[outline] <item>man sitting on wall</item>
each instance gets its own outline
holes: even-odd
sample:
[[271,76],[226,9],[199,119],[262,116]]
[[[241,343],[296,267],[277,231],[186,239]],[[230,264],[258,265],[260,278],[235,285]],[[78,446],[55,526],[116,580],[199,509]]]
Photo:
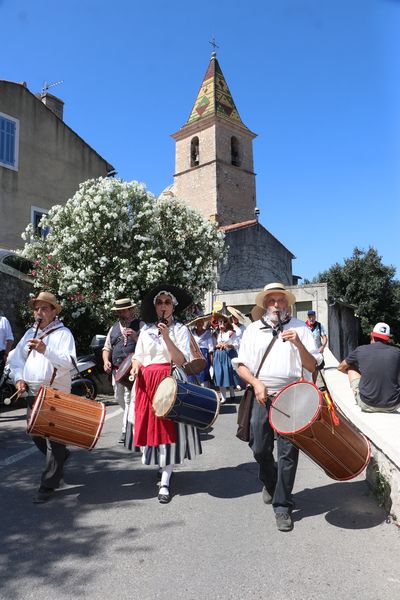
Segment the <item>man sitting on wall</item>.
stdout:
[[338,365],[338,370],[347,374],[357,403],[363,412],[394,412],[400,407],[400,349],[388,344],[390,337],[390,327],[385,323],[377,323],[370,335],[371,341],[370,345],[361,345],[354,350]]

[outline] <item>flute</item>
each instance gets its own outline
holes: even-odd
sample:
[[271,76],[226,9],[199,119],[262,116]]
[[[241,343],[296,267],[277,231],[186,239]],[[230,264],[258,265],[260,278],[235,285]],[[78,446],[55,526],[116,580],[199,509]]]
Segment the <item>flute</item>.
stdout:
[[[281,332],[283,331],[283,327],[279,311],[276,311],[278,323],[277,330]],[[283,339],[281,340],[284,342],[287,340]]]
[[[162,311],[162,315],[159,319],[157,323],[168,324],[167,318],[166,320],[165,317],[165,310]],[[160,329],[158,335],[161,336],[161,331]]]

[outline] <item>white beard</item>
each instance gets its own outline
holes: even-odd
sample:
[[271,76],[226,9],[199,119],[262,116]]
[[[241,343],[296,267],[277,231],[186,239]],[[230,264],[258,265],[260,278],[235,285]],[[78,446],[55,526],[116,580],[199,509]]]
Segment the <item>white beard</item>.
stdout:
[[[273,323],[278,323],[279,320],[278,317],[276,310],[272,308],[267,308],[266,313],[267,319]],[[279,316],[281,321],[285,320],[289,315],[289,312],[287,308],[285,308],[280,311],[279,312]]]

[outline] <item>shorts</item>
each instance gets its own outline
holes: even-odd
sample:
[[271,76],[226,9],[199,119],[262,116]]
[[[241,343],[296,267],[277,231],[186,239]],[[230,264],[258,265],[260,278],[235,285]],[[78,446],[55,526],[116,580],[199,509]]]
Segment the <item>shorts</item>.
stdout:
[[400,404],[388,407],[380,406],[371,406],[363,402],[360,396],[359,387],[359,383],[361,378],[356,378],[351,381],[350,384],[352,390],[356,401],[356,404],[360,407],[363,412],[368,412],[372,413],[379,412],[385,412],[387,413],[396,412],[400,406]]

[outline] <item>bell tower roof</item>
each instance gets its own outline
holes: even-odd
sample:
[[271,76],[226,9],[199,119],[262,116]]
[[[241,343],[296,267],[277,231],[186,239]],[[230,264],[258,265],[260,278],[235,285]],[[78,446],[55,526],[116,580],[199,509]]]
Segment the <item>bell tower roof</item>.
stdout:
[[243,123],[234,102],[233,98],[216,57],[216,52],[214,51],[204,77],[188,120],[184,127],[198,122],[212,116],[219,116],[247,129]]

